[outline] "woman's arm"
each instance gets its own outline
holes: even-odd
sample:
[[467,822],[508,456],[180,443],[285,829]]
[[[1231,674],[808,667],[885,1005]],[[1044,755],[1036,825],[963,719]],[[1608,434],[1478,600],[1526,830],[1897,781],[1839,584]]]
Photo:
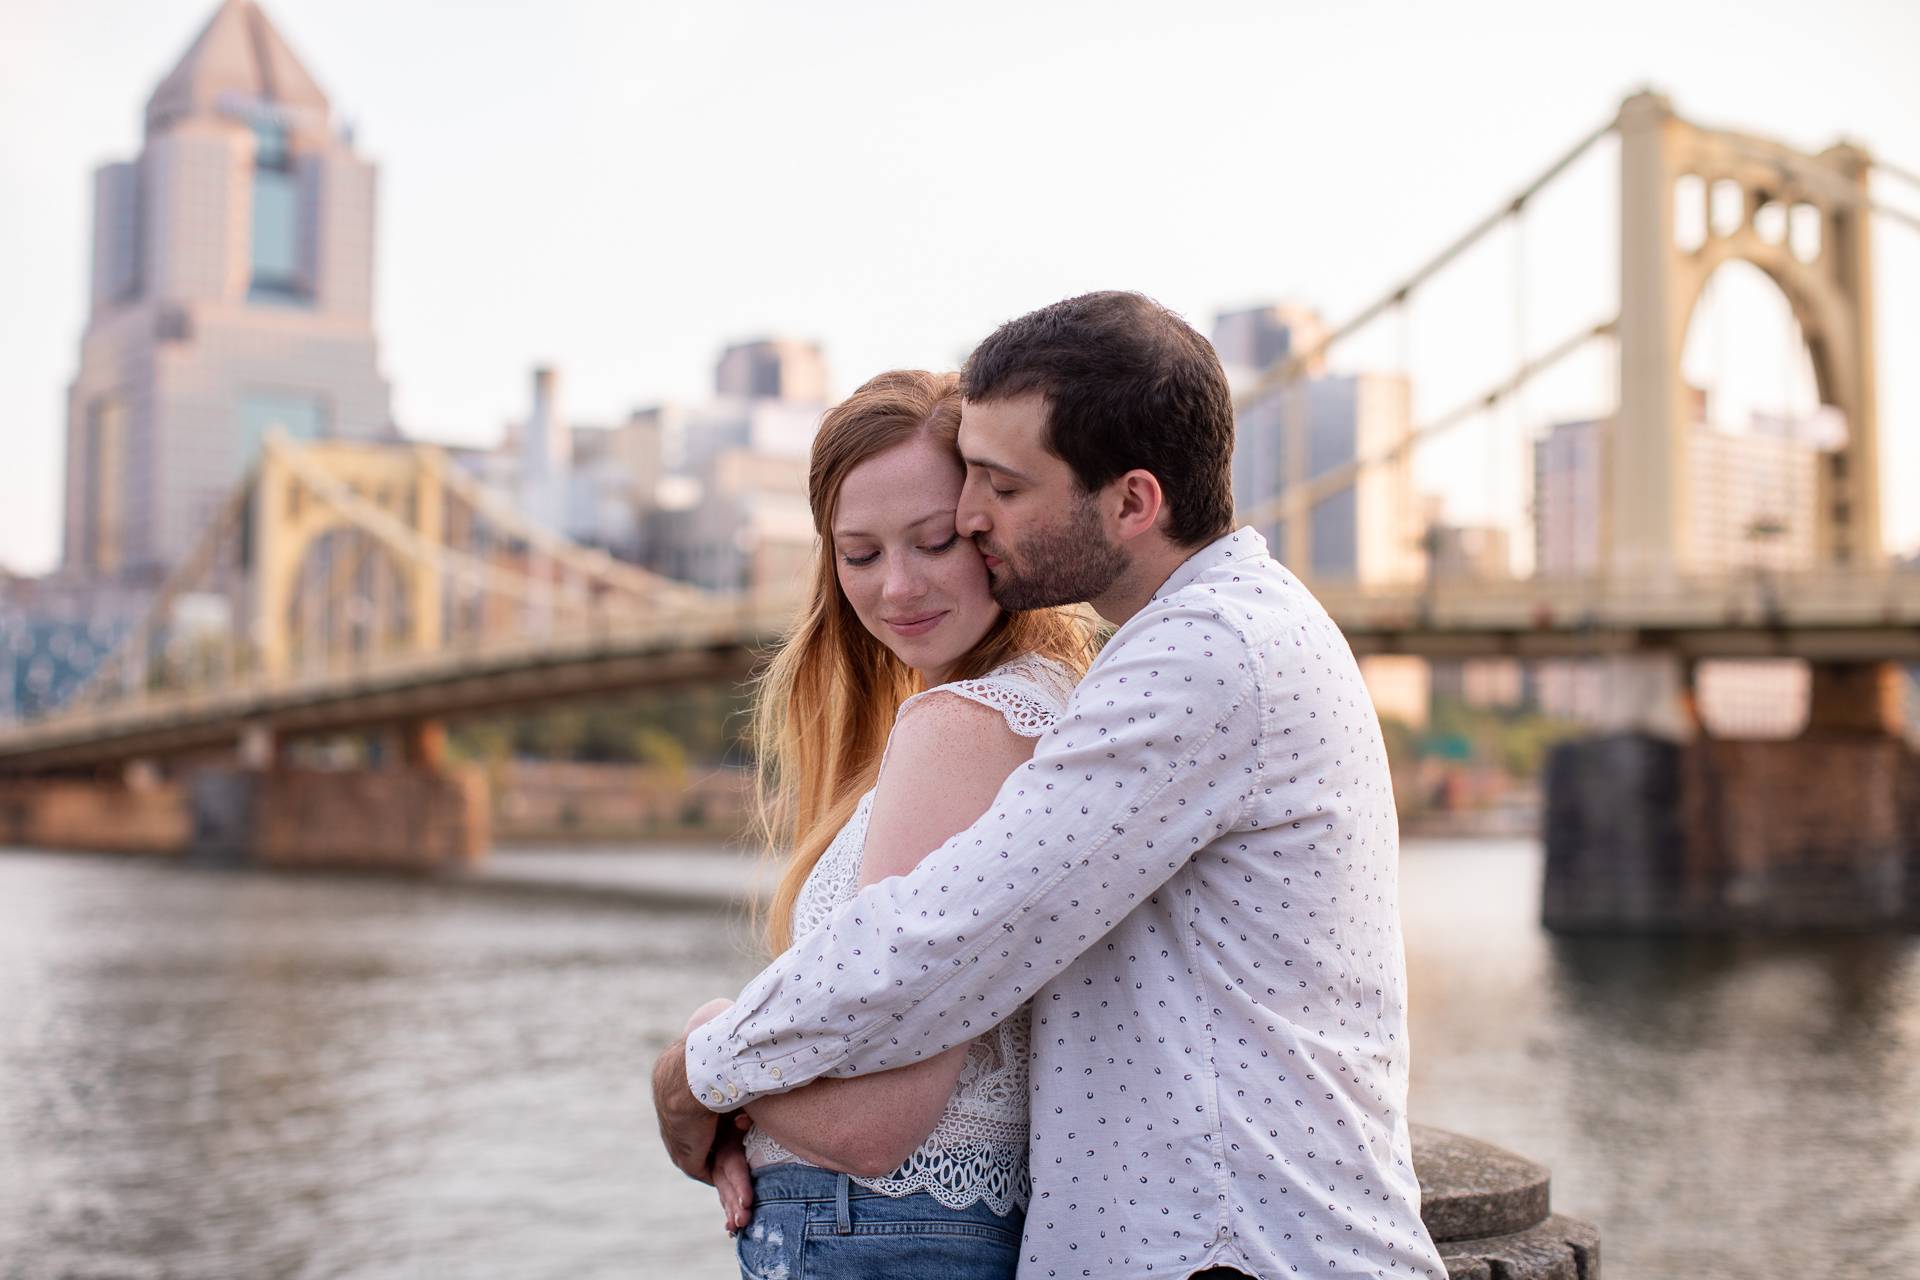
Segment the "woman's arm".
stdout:
[[[1031,757],[1034,741],[1013,733],[997,710],[951,695],[936,695],[913,706],[894,729],[872,807],[860,882],[862,886],[908,871],[984,813],[1008,775]],[[795,1154],[815,1164],[865,1176],[881,1176],[892,1171],[927,1138],[944,1110],[968,1050],[963,1043],[925,1062],[857,1078],[825,1078],[791,1092],[760,1098],[747,1110],[754,1123]]]

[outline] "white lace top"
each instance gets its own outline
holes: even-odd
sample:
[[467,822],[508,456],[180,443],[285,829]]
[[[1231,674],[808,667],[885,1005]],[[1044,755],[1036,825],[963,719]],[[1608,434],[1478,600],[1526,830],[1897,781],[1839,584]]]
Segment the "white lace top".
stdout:
[[[1014,1015],[971,1043],[947,1106],[931,1134],[892,1174],[875,1178],[854,1176],[854,1181],[891,1197],[925,1191],[950,1208],[963,1209],[983,1200],[998,1215],[1028,1203],[1028,1062],[1030,1054],[1029,1009],[1024,1004]],[[1057,663],[1031,654],[998,667],[981,678],[949,683],[918,693],[901,705],[895,724],[916,703],[939,692],[959,696],[998,710],[1014,733],[1036,738],[1057,724],[1072,690],[1074,678]],[[813,869],[794,903],[793,937],[800,938],[821,924],[835,907],[858,891],[865,842],[874,794],[869,790]],[[781,1162],[806,1163],[756,1128],[746,1136],[746,1153],[754,1169]]]

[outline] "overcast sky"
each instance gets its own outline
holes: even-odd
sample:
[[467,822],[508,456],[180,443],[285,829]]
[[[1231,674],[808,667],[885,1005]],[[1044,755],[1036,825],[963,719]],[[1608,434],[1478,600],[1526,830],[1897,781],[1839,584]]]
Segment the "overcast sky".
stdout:
[[[399,424],[414,436],[485,443],[523,409],[531,365],[556,363],[574,421],[612,422],[636,405],[705,394],[718,347],[739,337],[785,332],[823,341],[840,391],[885,366],[949,366],[999,320],[1088,287],[1145,289],[1204,327],[1218,309],[1286,296],[1343,317],[1497,205],[1646,82],[1667,92],[1684,115],[1817,147],[1845,134],[1910,170],[1920,169],[1920,6],[1898,0],[1719,4],[1115,3],[704,3],[275,0],[267,9],[380,168],[376,321]],[[64,402],[85,317],[92,166],[137,152],[143,102],[215,8],[213,0],[5,0],[0,23],[0,565],[37,572],[57,560]],[[1419,416],[1432,416],[1614,303],[1615,188],[1612,149],[1600,149],[1530,215],[1521,242],[1493,241],[1413,310],[1343,356],[1350,368],[1412,364]],[[1920,382],[1920,233],[1878,223],[1882,425],[1890,542],[1920,545]],[[1461,518],[1517,511],[1525,457],[1520,428],[1606,406],[1606,364],[1596,357],[1459,440],[1421,472]],[[1779,340],[1719,338],[1713,367],[1772,367]],[[1525,331],[1516,333],[1513,266],[1526,263]],[[1920,195],[1883,183],[1886,197],[1920,207]]]

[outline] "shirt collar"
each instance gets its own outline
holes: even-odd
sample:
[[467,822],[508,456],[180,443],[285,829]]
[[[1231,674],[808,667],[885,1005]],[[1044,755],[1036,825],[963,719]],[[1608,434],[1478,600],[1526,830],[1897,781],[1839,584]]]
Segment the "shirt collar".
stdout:
[[1198,550],[1182,563],[1152,595],[1156,601],[1171,595],[1196,581],[1209,570],[1241,560],[1266,555],[1268,551],[1267,543],[1261,534],[1248,524],[1221,536]]

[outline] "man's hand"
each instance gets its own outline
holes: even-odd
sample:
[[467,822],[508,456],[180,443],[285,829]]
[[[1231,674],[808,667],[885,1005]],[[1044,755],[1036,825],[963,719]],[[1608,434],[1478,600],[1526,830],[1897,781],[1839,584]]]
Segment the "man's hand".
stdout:
[[685,1037],[665,1049],[655,1064],[652,1077],[654,1103],[662,1139],[674,1164],[689,1176],[709,1184],[713,1182],[712,1164],[719,1116],[705,1107],[693,1093],[685,1073]]

